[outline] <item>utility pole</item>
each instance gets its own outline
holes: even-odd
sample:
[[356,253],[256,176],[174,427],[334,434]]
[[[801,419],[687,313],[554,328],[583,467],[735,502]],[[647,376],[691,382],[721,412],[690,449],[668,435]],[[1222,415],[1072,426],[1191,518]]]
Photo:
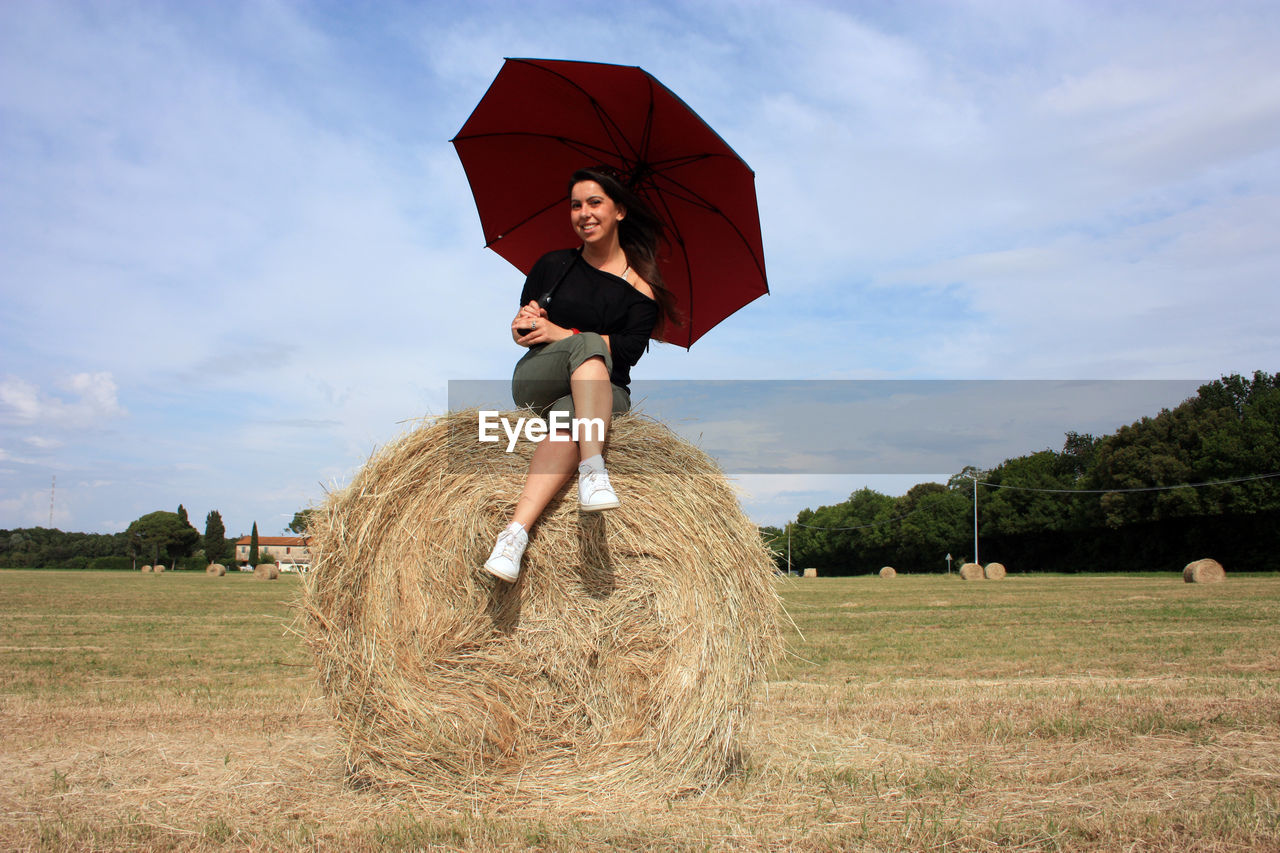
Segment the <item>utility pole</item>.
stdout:
[[54,502],[56,490],[56,475],[52,475],[50,503],[49,520],[49,528],[53,530],[54,506]]
[[976,475],[971,475],[973,480],[973,518],[974,540],[974,563],[980,565],[978,550],[979,550],[978,527],[978,480]]

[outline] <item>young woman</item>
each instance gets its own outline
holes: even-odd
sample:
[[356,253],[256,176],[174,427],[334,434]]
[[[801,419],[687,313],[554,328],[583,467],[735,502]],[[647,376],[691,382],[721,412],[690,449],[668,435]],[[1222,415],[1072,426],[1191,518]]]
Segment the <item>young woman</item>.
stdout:
[[[629,411],[630,369],[646,350],[651,335],[673,316],[671,295],[663,288],[655,256],[663,225],[641,200],[603,168],[575,171],[569,186],[570,222],[581,243],[581,248],[549,252],[536,263],[526,280],[519,310],[511,323],[512,340],[529,350],[516,366],[511,386],[516,405],[533,407],[544,419],[559,410],[570,419],[599,419],[607,431],[612,415]],[[516,582],[531,527],[576,468],[579,506],[584,513],[606,510],[620,506],[603,462],[604,436],[598,429],[580,429],[577,441],[545,439],[536,445],[523,491],[508,527],[500,534],[484,569],[507,582]]]

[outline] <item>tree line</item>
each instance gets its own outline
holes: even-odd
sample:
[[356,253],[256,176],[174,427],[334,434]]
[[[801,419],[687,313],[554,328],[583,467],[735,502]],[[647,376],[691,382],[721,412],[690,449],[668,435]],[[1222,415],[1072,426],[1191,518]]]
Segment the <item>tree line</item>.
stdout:
[[[124,532],[110,534],[78,533],[40,527],[0,530],[0,568],[46,568],[132,570],[142,565],[161,563],[172,568],[203,569],[208,563],[233,561],[236,538],[228,538],[220,512],[214,509],[207,514],[203,535],[191,523],[185,508],[181,503],[175,512],[159,511],[146,514],[132,522]],[[304,509],[296,513],[287,529],[304,536],[314,509]],[[256,565],[259,558],[257,521],[252,526],[249,564]]]
[[[1047,449],[1005,461],[990,469],[965,468],[943,483],[920,483],[898,498],[864,488],[837,505],[802,510],[787,528],[764,527],[761,534],[785,567],[789,537],[792,567],[816,567],[826,574],[868,574],[887,564],[909,572],[945,571],[948,552],[956,561],[973,560],[973,490],[978,489],[979,555],[984,562],[1000,561],[1016,571],[1115,571],[1145,569],[1178,569],[1193,559],[1210,555],[1234,570],[1280,570],[1280,477],[1258,477],[1280,472],[1280,374],[1256,372],[1249,379],[1233,374],[1203,385],[1189,400],[1101,437],[1067,431],[1061,451]],[[209,512],[203,535],[191,525],[181,504],[176,512],[158,511],[142,516],[119,534],[86,534],[39,528],[0,530],[0,567],[131,568],[146,562],[195,568],[232,557],[235,539],[227,539],[219,512]],[[289,529],[303,534],[312,509],[297,512]]]
[[216,509],[207,513],[203,535],[191,524],[184,506],[180,504],[175,512],[159,511],[146,514],[131,523],[125,531],[112,534],[77,533],[39,527],[8,530],[0,529],[0,568],[32,567],[78,569],[134,569],[141,565],[162,563],[173,568],[202,568],[209,563],[227,560],[233,555],[235,540],[227,538],[220,513]]
[[1021,571],[1103,571],[1180,569],[1193,559],[1210,555],[1235,570],[1278,570],[1280,559],[1280,477],[1264,476],[1280,472],[1280,375],[1258,371],[1250,379],[1234,374],[1201,386],[1193,398],[1102,437],[1067,431],[1061,451],[1048,449],[1007,460],[990,469],[966,468],[943,483],[921,483],[899,498],[862,488],[837,505],[802,510],[788,528],[762,527],[762,534],[784,567],[789,532],[792,567],[816,567],[827,575],[872,573],[885,565],[912,572],[944,572],[948,552],[958,561],[974,559],[974,488],[978,489],[978,555],[983,562],[998,561]]

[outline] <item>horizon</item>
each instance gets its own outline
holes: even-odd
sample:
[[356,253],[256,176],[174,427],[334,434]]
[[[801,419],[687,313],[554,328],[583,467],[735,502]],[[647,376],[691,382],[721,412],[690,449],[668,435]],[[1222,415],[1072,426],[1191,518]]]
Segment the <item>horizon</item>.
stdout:
[[[0,6],[0,295],[0,528],[49,525],[51,478],[56,476],[55,529],[118,533],[147,511],[184,504],[197,524],[215,507],[229,529],[276,535],[420,416],[447,411],[451,381],[506,381],[520,352],[505,335],[524,277],[485,246],[470,189],[450,142],[508,56],[567,57],[643,67],[695,110],[754,170],[771,293],[735,313],[688,350],[655,343],[632,372],[637,383],[752,381],[1202,381],[1276,367],[1280,220],[1279,6],[1242,2],[1125,7],[987,2],[888,4],[643,2],[586,15],[569,3],[418,4],[357,8],[318,2],[91,8],[64,2]],[[901,494],[930,471],[829,474],[743,471],[738,483],[745,512],[760,525],[842,498],[863,485]],[[779,404],[737,435],[761,443],[788,412]],[[703,432],[731,436],[731,427],[704,413]],[[724,459],[748,445],[725,443]]]

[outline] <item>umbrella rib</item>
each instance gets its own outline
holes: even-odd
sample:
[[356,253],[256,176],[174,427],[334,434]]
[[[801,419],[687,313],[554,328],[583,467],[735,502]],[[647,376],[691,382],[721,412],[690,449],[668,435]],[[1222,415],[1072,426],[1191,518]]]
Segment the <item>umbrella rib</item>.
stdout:
[[503,131],[486,133],[474,134],[463,137],[456,137],[454,141],[470,141],[489,138],[504,137],[520,137],[552,140],[582,153],[597,154],[617,154],[609,149],[554,134],[519,131]]
[[[694,295],[694,289],[692,285],[692,271],[689,263],[688,252],[682,236],[679,231],[675,231],[674,235],[685,270],[685,280],[688,284],[687,298],[688,302],[687,309],[688,321],[685,348],[690,349],[693,337]],[[657,197],[660,205],[665,213],[667,223],[672,221],[672,212],[666,201],[665,197],[659,193]]]
[[[742,160],[733,149],[706,121],[703,117],[678,95],[642,68],[637,66],[614,66],[632,68],[647,79],[651,90],[656,86],[702,125],[703,129],[722,144],[731,157]],[[506,57],[505,62],[522,64],[559,77],[594,103],[595,99],[578,83],[560,72],[549,68],[540,63],[554,60]],[[574,62],[560,60],[560,62]]]
[[[555,134],[520,131],[496,131],[494,132],[472,134],[456,137],[454,142],[467,142],[483,139],[503,137],[518,137],[551,140],[581,154],[590,161],[587,165],[604,164],[611,158],[616,158],[622,167],[622,171],[631,172],[635,170],[634,164],[638,161],[630,159],[616,148],[612,149],[595,145]],[[611,140],[616,144],[611,135]]]
[[556,206],[563,203],[563,200],[557,200],[548,204],[517,222],[510,227],[502,230],[497,237],[487,241],[484,248],[492,248],[499,240],[550,210]]
[[[611,152],[625,164],[636,161],[636,152],[618,126],[598,102],[593,98],[591,104],[593,110],[599,119],[615,150]],[[623,146],[619,144],[620,140],[633,155],[631,161],[623,151]]]
[[[757,256],[751,242],[738,226],[734,220],[728,216],[717,206],[707,201],[704,197],[677,181],[664,174],[662,178],[684,192],[675,192],[654,186],[654,194],[662,201],[662,205],[668,216],[667,222],[672,221],[670,208],[665,197],[668,193],[684,202],[701,208],[721,218],[738,237],[743,244],[761,276],[765,280],[765,272],[763,260]],[[766,278],[766,292],[769,292]]]
[[635,173],[632,177],[632,184],[637,183],[641,177],[641,170],[651,170],[653,165],[648,162],[648,156],[652,133],[655,103],[653,83],[653,78],[649,77],[647,81],[649,95],[644,126],[642,134],[639,159],[636,165]]
[[[626,161],[626,157],[618,143],[618,137],[626,143],[626,136],[622,133],[620,128],[599,103],[582,85],[560,72],[528,60],[516,59],[511,59],[507,61],[517,62],[539,70],[557,77],[573,88],[580,92],[588,101],[599,118],[615,147],[612,153]],[[634,147],[629,144],[625,146],[635,155]],[[638,69],[648,77],[648,73]]]

